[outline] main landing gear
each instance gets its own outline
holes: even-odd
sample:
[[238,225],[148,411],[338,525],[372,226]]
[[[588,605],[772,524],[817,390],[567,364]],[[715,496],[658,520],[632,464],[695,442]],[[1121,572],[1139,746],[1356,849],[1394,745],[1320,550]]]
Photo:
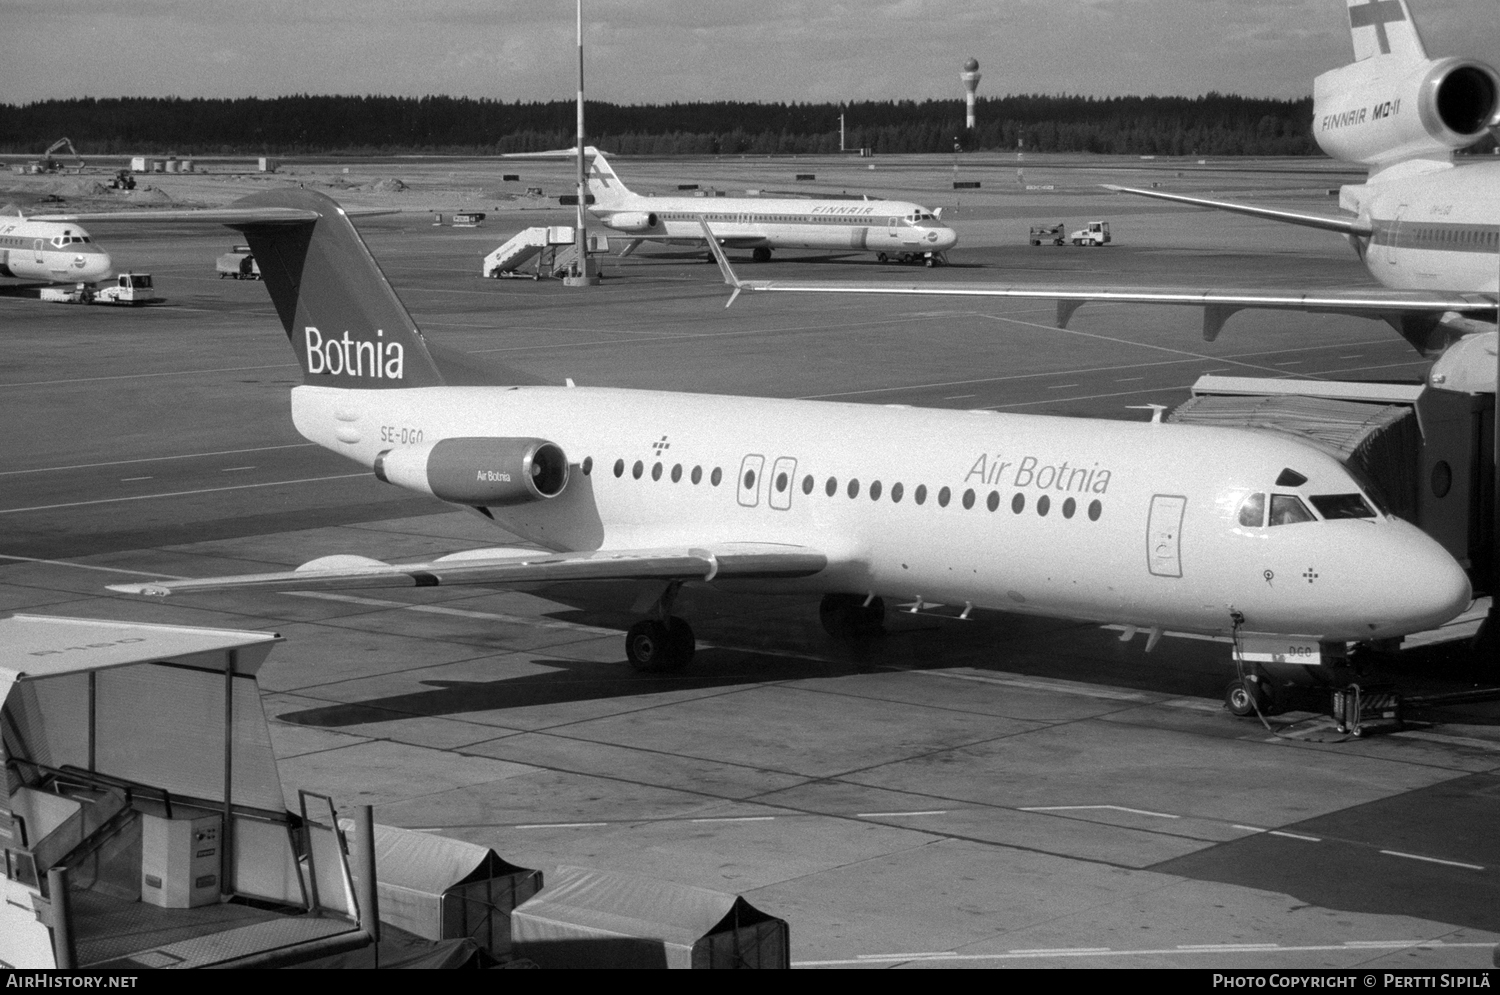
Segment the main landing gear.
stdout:
[[670,615],[666,620],[648,619],[638,622],[629,629],[626,638],[626,653],[632,667],[637,671],[653,673],[678,671],[690,664],[695,652],[695,636],[687,621]]
[[672,581],[664,590],[651,608],[651,617],[636,623],[628,631],[626,637],[626,654],[631,665],[637,672],[656,673],[680,671],[690,663],[695,653],[695,635],[685,619],[670,615],[670,609],[681,586],[681,581]]
[[826,594],[820,603],[820,622],[827,633],[837,640],[858,641],[872,639],[882,634],[886,608],[881,598],[855,594]]
[[771,249],[767,247],[757,247],[753,249],[752,256],[753,261],[759,263],[764,263],[770,261],[771,257]]

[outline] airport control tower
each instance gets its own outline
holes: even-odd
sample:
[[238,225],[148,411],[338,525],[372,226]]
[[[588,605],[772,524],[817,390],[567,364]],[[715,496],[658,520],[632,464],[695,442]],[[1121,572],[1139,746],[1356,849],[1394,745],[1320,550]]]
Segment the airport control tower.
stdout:
[[960,78],[966,90],[966,129],[972,130],[976,127],[975,116],[975,104],[977,87],[981,79],[978,60],[971,57],[965,62]]

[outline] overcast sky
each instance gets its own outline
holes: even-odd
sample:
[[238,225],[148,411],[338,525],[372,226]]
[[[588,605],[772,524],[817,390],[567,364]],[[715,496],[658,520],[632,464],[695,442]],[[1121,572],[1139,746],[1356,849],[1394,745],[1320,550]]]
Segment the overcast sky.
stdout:
[[[728,99],[777,102],[960,97],[960,64],[971,54],[981,62],[981,95],[1023,93],[1115,95],[1231,93],[1292,98],[1309,94],[1313,75],[1351,60],[1345,0],[584,0],[589,97],[621,104]],[[0,101],[17,104],[52,98],[125,95],[213,97],[325,94],[456,95],[532,102],[570,98],[575,86],[574,0],[0,0]],[[1410,0],[1431,55],[1469,55],[1500,64],[1500,12],[1496,0]]]

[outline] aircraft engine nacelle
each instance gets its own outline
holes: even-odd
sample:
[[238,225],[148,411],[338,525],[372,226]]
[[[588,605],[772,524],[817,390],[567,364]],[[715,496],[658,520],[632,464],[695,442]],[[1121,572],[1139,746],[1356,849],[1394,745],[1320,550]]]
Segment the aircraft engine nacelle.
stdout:
[[629,232],[655,230],[658,226],[658,215],[653,212],[616,212],[610,216],[607,222],[608,226],[617,230]]
[[513,505],[555,497],[563,491],[569,479],[569,463],[562,449],[552,442],[533,438],[497,438],[479,437],[450,439],[386,450],[377,456],[373,468],[378,479],[437,497],[443,501],[479,507]]
[[1336,158],[1381,168],[1409,159],[1448,159],[1452,151],[1472,144],[1483,138],[1500,111],[1500,75],[1488,64],[1456,57],[1413,64],[1376,57],[1323,74],[1315,80],[1313,134],[1323,151]]

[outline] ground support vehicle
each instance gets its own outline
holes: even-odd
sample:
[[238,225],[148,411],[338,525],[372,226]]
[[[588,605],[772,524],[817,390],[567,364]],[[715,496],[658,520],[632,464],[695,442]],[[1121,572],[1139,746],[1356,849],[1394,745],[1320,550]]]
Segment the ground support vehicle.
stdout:
[[220,256],[216,262],[216,269],[221,279],[226,278],[258,280],[262,277],[260,269],[248,245],[234,245],[231,251]]
[[40,298],[45,301],[67,303],[136,305],[156,300],[150,274],[134,272],[118,274],[114,282],[94,285],[82,284],[72,287],[48,287],[40,290]]
[[1052,224],[1034,225],[1030,227],[1029,234],[1030,245],[1036,246],[1049,241],[1054,245],[1059,246],[1063,245],[1065,240],[1065,227],[1062,223]]
[[1091,245],[1100,246],[1111,242],[1109,223],[1101,221],[1090,222],[1083,228],[1071,233],[1070,238],[1075,246]]

